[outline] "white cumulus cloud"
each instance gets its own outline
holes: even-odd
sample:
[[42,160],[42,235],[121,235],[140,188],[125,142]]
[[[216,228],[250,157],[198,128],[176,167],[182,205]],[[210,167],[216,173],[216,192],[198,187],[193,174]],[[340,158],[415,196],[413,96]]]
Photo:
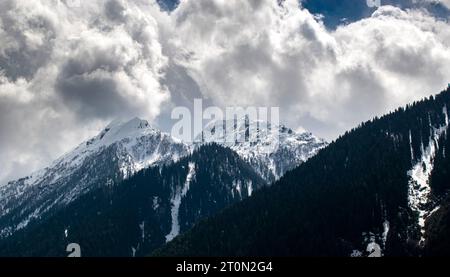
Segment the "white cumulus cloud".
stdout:
[[450,80],[450,30],[448,22],[437,19],[423,10],[403,10],[389,6],[380,7],[372,16],[330,31],[326,29],[320,19],[301,7],[297,0],[183,0],[172,13],[161,12],[155,0],[104,0],[82,1],[79,7],[68,6],[69,0],[2,0],[0,6],[0,161],[3,166],[0,175],[0,182],[26,174],[45,165],[89,136],[117,116],[142,116],[152,121],[167,122],[167,116],[174,105],[191,102],[193,97],[203,97],[210,103],[223,107],[232,105],[281,106],[281,120],[294,129],[303,127],[331,140],[361,122],[417,99],[439,92]]
[[284,0],[281,5],[276,1],[267,0],[255,1],[185,0],[172,15],[174,33],[170,44],[176,49],[173,59],[184,66],[199,85],[203,95],[210,98],[218,105],[278,105],[282,107],[282,120],[292,126],[301,125],[327,138],[333,138],[362,121],[383,113],[414,100],[437,92],[445,86],[450,75],[449,22],[440,21],[421,10],[403,10],[390,6],[383,6],[370,17],[348,25],[341,26],[335,31],[328,31],[320,21],[306,10],[300,8],[295,0]]
[[161,82],[168,59],[163,55],[159,35],[158,23],[152,15],[152,11],[159,12],[158,6],[153,1],[129,1],[117,0],[95,1],[81,1],[81,6],[72,6],[76,1],[44,0],[31,1],[25,0],[2,0],[0,6],[0,161],[3,166],[0,175],[0,180],[14,178],[44,165],[88,136],[94,134],[97,128],[116,117],[138,115],[153,120],[160,112],[161,103],[170,100],[170,94]]

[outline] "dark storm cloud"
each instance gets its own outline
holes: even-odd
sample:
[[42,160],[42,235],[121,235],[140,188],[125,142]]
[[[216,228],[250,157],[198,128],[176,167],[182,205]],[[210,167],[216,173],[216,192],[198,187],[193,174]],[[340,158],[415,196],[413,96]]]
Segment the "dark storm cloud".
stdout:
[[[411,48],[390,47],[388,48],[380,48],[376,54],[377,56],[377,60],[385,66],[385,68],[393,72],[417,77],[426,76],[428,72],[433,71],[434,64],[433,63],[433,52],[432,54],[433,46],[424,44],[419,47]],[[439,72],[434,72],[437,74],[436,78],[440,78],[443,76],[439,76]]]
[[77,115],[86,120],[95,117],[107,119],[130,109],[129,104],[132,103],[132,99],[127,99],[127,95],[121,95],[118,81],[113,74],[121,71],[125,65],[120,58],[120,53],[121,49],[114,48],[100,48],[95,46],[90,48],[86,45],[85,50],[75,57],[70,59],[62,65],[55,84],[56,91],[68,108],[73,110]]
[[111,20],[119,21],[123,21],[125,19],[125,15],[126,9],[124,5],[124,2],[119,0],[108,0],[105,5],[105,13],[107,18]]
[[66,74],[72,70],[67,68],[71,65],[66,65],[57,80],[56,88],[62,96],[63,102],[83,119],[88,120],[94,117],[102,118],[106,119],[110,118],[124,110],[128,105],[128,100],[120,95],[116,82],[111,76],[99,76],[93,77],[81,75],[74,75]]
[[20,13],[20,8],[15,5],[14,1],[9,0],[5,0],[0,3],[0,26],[2,30],[2,34],[0,50],[0,68],[6,77],[14,81],[20,78],[32,78],[36,71],[47,63],[53,50],[56,30],[54,19],[43,14],[34,14],[36,15],[24,14],[22,18],[17,18],[15,11]]

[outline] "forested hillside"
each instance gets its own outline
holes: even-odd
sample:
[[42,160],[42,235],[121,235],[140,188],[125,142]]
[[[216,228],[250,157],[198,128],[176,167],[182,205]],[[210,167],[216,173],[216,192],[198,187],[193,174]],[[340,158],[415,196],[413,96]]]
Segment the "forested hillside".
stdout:
[[407,106],[380,118],[376,118],[346,133],[310,160],[287,174],[272,186],[258,192],[251,198],[232,207],[196,226],[190,231],[153,254],[164,256],[333,256],[367,256],[375,253],[388,256],[411,256],[439,254],[449,254],[450,245],[447,237],[449,228],[449,201],[446,197],[450,186],[449,166],[450,152],[448,136],[448,118],[450,103],[450,89],[438,95]]
[[228,206],[246,198],[266,184],[258,174],[234,152],[214,144],[201,146],[192,154],[173,164],[153,167],[143,170],[119,185],[103,186],[86,194],[45,220],[32,223],[26,229],[19,231],[9,238],[0,242],[0,256],[67,256],[66,248],[69,243],[76,243],[80,245],[83,256],[137,256],[144,255],[171,240],[179,234],[189,229],[197,222],[206,217],[213,215]]

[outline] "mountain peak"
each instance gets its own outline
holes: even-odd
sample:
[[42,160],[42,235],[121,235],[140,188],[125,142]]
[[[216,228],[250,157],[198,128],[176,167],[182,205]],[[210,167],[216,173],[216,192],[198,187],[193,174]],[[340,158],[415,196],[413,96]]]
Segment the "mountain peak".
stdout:
[[123,120],[114,120],[109,124],[96,136],[90,140],[86,142],[86,146],[98,146],[96,147],[106,146],[127,139],[131,139],[154,134],[157,135],[161,133],[158,129],[152,127],[147,120],[144,120],[137,117],[125,121]]
[[[239,120],[217,120],[210,123],[204,128],[201,139],[202,143],[214,142],[232,149],[246,161],[255,168],[258,173],[269,183],[278,179],[286,172],[294,168],[307,160],[328,144],[325,141],[316,137],[312,134],[303,130],[301,132],[297,132],[281,124],[275,124],[261,120],[251,120],[247,117],[244,117]],[[200,137],[196,140],[200,141]]]
[[142,169],[152,166],[170,163],[188,155],[191,151],[186,144],[176,141],[169,135],[154,128],[145,120],[135,118],[126,121],[114,120],[96,136],[78,146],[55,161],[49,166],[36,172],[29,176],[9,183],[5,186],[0,187],[0,217],[13,213],[21,214],[11,222],[0,222],[0,238],[8,236],[14,232],[24,228],[35,219],[46,216],[48,212],[64,206],[93,189],[104,186],[110,187],[123,181]]
[[130,119],[125,120],[121,119],[116,119],[106,126],[106,129],[113,129],[122,128],[126,126],[130,128],[141,129],[147,128],[151,127],[148,121],[140,118],[139,117],[135,117]]

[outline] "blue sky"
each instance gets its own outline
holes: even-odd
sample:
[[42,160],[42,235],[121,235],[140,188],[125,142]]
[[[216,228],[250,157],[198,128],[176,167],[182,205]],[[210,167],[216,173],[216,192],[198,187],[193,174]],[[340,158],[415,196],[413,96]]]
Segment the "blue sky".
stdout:
[[[323,22],[329,29],[333,29],[342,24],[354,22],[370,16],[376,9],[366,4],[366,0],[299,0],[303,2],[303,6],[308,9],[311,13],[323,15]],[[448,8],[441,4],[436,2],[423,0],[381,0],[382,5],[392,5],[403,9],[414,8],[424,8],[437,17],[446,18],[449,16],[450,12]],[[179,0],[158,0],[163,9],[172,10],[178,5]]]
[[[313,13],[324,15],[324,23],[329,28],[333,28],[345,22],[354,22],[371,15],[375,9],[368,6],[365,0],[303,0],[303,6]],[[402,0],[381,0],[382,5],[391,5],[399,7],[403,9],[420,7],[425,9],[439,17],[448,16],[449,10],[441,4],[424,1]]]
[[171,10],[177,7],[179,0],[157,0],[158,2],[164,10],[165,9]]

